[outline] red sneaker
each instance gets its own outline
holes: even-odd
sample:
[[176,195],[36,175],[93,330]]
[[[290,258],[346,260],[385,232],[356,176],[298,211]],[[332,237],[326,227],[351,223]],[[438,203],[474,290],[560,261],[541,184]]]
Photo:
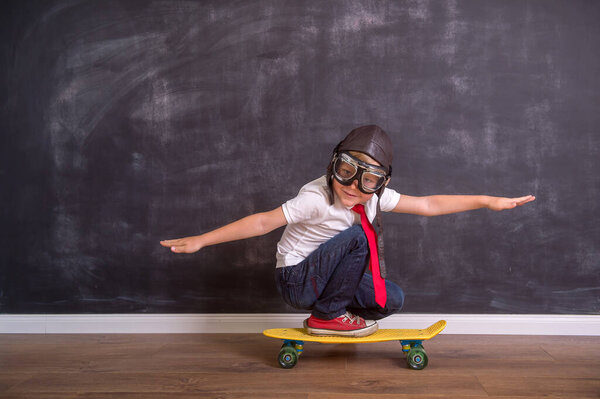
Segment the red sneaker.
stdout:
[[319,319],[311,315],[309,318],[304,321],[304,326],[309,334],[323,336],[341,336],[362,337],[367,336],[377,331],[378,325],[376,321],[366,320],[347,311],[345,314],[331,320],[327,320]]

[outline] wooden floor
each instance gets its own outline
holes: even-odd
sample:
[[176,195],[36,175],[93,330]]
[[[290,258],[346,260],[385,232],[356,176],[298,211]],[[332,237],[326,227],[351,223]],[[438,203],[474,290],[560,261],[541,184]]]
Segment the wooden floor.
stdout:
[[256,334],[131,335],[0,335],[0,399],[23,398],[167,398],[289,398],[294,399],[443,398],[535,398],[552,397],[576,399],[587,398],[600,398],[600,337],[486,336],[442,335],[424,344],[429,356],[429,366],[423,371],[408,370],[399,343],[331,345],[307,343],[297,366],[289,370],[281,369],[275,361],[281,342]]

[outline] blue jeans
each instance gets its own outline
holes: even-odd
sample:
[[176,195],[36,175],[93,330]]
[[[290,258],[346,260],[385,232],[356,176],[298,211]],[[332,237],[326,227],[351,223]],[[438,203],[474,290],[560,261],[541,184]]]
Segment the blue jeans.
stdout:
[[372,276],[366,272],[369,259],[368,243],[361,225],[356,225],[340,233],[321,245],[305,259],[297,265],[278,268],[276,276],[278,290],[287,304],[295,308],[312,311],[312,315],[318,318],[328,320],[338,317],[348,311],[369,320],[378,320],[399,311],[404,303],[404,294],[401,288],[394,283],[386,280],[387,301],[385,308],[381,308],[375,301]]

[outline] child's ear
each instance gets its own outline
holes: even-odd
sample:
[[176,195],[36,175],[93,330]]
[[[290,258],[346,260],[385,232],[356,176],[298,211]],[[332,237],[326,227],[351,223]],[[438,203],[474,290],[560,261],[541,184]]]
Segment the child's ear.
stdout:
[[385,186],[387,186],[391,179],[391,177],[388,177],[384,185]]

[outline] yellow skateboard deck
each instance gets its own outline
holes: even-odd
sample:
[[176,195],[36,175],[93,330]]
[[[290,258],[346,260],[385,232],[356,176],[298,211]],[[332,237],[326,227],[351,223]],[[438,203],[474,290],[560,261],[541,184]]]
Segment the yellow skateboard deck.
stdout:
[[304,342],[313,342],[337,344],[354,343],[360,343],[393,341],[397,340],[402,342],[402,350],[408,354],[407,359],[408,363],[411,368],[420,370],[427,366],[428,360],[421,341],[429,340],[439,334],[446,326],[446,320],[441,320],[424,329],[381,329],[371,335],[364,337],[318,336],[308,334],[304,328],[291,328],[269,329],[263,331],[264,336],[285,340],[278,358],[280,365],[285,368],[291,368],[295,366],[300,355],[303,351]]

